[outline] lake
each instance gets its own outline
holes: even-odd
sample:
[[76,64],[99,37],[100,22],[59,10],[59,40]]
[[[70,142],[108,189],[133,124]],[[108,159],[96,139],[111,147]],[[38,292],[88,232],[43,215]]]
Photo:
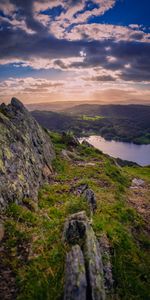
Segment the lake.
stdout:
[[128,143],[116,141],[109,141],[100,136],[92,136],[79,139],[81,143],[84,139],[96,148],[100,150],[104,153],[109,155],[115,158],[121,158],[121,159],[130,161],[135,162],[140,165],[143,166],[150,165],[150,145],[137,145],[132,143]]

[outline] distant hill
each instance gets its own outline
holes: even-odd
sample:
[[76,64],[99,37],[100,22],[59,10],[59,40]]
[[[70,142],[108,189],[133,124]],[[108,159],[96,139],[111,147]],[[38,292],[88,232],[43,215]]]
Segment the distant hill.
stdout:
[[32,114],[35,118],[42,126],[51,130],[56,130],[60,132],[69,130],[73,131],[76,135],[81,136],[95,134],[101,135],[105,138],[110,140],[111,139],[123,141],[128,142],[133,142],[139,144],[150,144],[150,106],[140,105],[111,105],[83,104],[65,109],[64,111],[59,113],[54,112],[42,111],[33,111]]
[[[79,106],[85,103],[82,101],[56,101],[54,102],[39,103],[27,104],[26,106],[29,111],[39,110],[42,111],[49,111],[60,112],[76,106]],[[90,104],[91,102],[86,101],[87,104]]]
[[90,116],[101,115],[107,117],[123,118],[134,119],[141,121],[143,119],[147,121],[150,126],[150,106],[146,105],[100,105],[96,104],[92,105],[88,104],[81,104],[83,105],[74,106],[63,111],[66,113],[68,113],[72,115],[83,115],[85,114]]
[[55,130],[60,132],[64,130],[68,130],[70,127],[70,125],[73,126],[75,121],[76,117],[75,117],[61,113],[49,111],[41,111],[37,110],[32,112],[31,112],[33,117],[37,120],[37,122],[43,126],[44,127],[51,130]]

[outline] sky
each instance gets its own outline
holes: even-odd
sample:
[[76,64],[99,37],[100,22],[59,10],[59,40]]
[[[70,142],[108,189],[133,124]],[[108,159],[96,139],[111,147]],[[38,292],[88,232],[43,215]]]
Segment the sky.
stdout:
[[0,103],[10,101],[11,97],[15,96],[26,104],[31,103],[40,103],[58,101],[77,101],[105,103],[119,103],[126,104],[131,103],[150,104],[150,0],[144,0],[60,0],[0,0]]

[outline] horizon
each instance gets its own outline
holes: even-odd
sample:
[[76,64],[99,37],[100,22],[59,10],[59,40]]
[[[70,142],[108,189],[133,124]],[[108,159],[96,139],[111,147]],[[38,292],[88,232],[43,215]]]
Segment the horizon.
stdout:
[[131,104],[150,105],[150,32],[149,15],[150,3],[146,0],[141,1],[117,0],[85,0],[79,1],[70,0],[66,1],[52,0],[28,0],[24,1],[10,0],[1,0],[0,5],[0,103],[4,102],[8,104],[13,96],[19,99],[26,105],[51,105],[56,102],[62,106],[64,102],[68,103],[79,102],[83,104],[115,104],[124,105]]

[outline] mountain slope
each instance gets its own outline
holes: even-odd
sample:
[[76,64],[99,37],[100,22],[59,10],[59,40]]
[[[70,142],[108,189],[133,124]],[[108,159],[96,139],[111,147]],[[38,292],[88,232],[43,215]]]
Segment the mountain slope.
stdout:
[[[40,190],[38,200],[38,208],[35,210],[30,208],[29,203],[23,205],[13,204],[9,205],[7,212],[2,217],[5,227],[5,234],[2,241],[0,270],[5,275],[1,277],[0,288],[3,299],[36,300],[34,299],[58,300],[63,299],[65,280],[65,259],[67,254],[70,250],[70,246],[64,242],[62,238],[64,229],[64,225],[69,216],[73,214],[84,210],[89,218],[91,217],[88,204],[84,195],[79,192],[84,185],[88,185],[94,192],[96,199],[97,207],[92,218],[92,226],[97,238],[100,243],[102,237],[104,252],[104,257],[107,287],[106,299],[121,300],[143,300],[148,299],[149,289],[148,277],[149,273],[149,247],[148,236],[149,230],[148,215],[150,184],[150,167],[128,167],[122,168],[117,166],[114,160],[103,154],[99,151],[85,144],[72,147],[63,136],[57,133],[50,133],[51,138],[55,148],[57,158],[53,160],[53,168],[56,172],[50,175],[50,183],[43,186]],[[113,287],[108,285],[111,269],[113,277]],[[108,251],[110,249],[110,257],[108,260]],[[140,181],[140,185],[136,184]]]

